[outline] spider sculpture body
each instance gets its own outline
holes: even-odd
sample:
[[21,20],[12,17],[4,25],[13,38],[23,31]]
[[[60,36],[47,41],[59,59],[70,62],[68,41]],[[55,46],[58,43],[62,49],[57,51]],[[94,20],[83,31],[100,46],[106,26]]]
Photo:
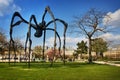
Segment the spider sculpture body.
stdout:
[[[16,55],[14,45],[15,43],[12,36],[13,32],[13,28],[21,24],[21,23],[25,23],[28,24],[28,29],[25,45],[25,54],[26,52],[27,47],[29,50],[29,57],[28,55],[29,61],[29,68],[30,66],[30,59],[31,47],[32,43],[31,34],[31,29],[32,27],[35,31],[34,36],[38,38],[40,38],[43,34],[43,52],[42,50],[43,54],[43,60],[44,58],[45,44],[46,34],[46,30],[49,30],[54,31],[54,49],[56,49],[56,37],[58,37],[59,41],[59,52],[61,49],[61,39],[56,29],[57,25],[56,26],[56,21],[57,21],[63,24],[64,26],[63,37],[64,35],[63,46],[63,60],[64,62],[65,52],[65,46],[66,34],[67,26],[68,26],[66,22],[60,19],[56,19],[53,14],[49,7],[48,5],[45,9],[44,13],[42,17],[42,21],[39,23],[38,24],[35,16],[36,15],[31,15],[30,19],[31,20],[27,21],[21,16],[19,12],[16,12],[13,14],[10,26],[10,45],[8,46],[11,46],[12,45],[14,49],[14,52]],[[44,21],[46,20],[44,20],[47,13],[47,12],[49,13],[52,19],[52,20],[47,23]],[[48,28],[49,25],[53,23],[54,24],[54,28]],[[15,17],[16,17],[20,18],[21,19],[16,22],[14,22]],[[10,52],[11,48],[9,47],[9,63],[10,61]],[[29,43],[29,46],[26,45]],[[32,22],[33,20],[34,24]]]

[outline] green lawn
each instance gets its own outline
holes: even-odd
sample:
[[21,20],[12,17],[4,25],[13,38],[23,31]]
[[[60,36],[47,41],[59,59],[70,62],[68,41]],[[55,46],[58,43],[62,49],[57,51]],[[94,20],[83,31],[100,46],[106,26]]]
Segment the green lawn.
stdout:
[[54,63],[53,68],[52,66],[51,68],[49,63],[31,63],[31,67],[32,68],[28,69],[26,63],[16,63],[15,67],[13,63],[12,62],[10,66],[9,67],[8,63],[0,63],[0,80],[120,80],[120,67],[111,66],[107,65],[92,64],[82,63],[66,63],[65,67],[62,63]]

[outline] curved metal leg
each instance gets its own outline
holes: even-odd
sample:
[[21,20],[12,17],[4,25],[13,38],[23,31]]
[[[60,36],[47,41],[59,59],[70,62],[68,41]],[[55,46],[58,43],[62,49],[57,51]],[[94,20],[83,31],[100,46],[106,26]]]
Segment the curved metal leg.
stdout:
[[[31,25],[32,19],[35,23],[37,27],[38,25],[36,19],[34,15],[33,14],[30,18],[29,23],[29,27],[27,35],[28,37],[27,36],[26,43],[27,45],[27,38],[29,40],[29,47],[28,58],[29,56],[28,66],[30,69],[30,65],[31,59],[30,61],[31,56],[30,58],[31,52],[31,47],[32,43],[31,36],[31,31],[32,23]],[[37,28],[32,27],[35,29]]]
[[43,51],[42,59],[44,62],[44,58],[45,46],[45,42],[46,34],[46,30],[44,30],[43,42],[43,49],[42,53]]
[[[43,21],[46,14],[48,12],[53,20],[54,24],[54,52],[56,48],[56,25],[55,18],[52,12],[53,11],[51,11],[49,6],[48,5],[45,9],[45,12],[42,18],[42,22]],[[52,60],[51,67],[53,65],[53,61]],[[55,55],[55,51],[54,54],[52,55]]]
[[[68,24],[64,21],[60,19],[55,19],[55,21],[58,21],[64,25],[64,30],[63,37],[64,35],[63,44],[63,62],[65,66],[65,51],[66,39],[66,32]],[[46,26],[47,28],[51,23],[55,22],[53,20],[49,22]]]

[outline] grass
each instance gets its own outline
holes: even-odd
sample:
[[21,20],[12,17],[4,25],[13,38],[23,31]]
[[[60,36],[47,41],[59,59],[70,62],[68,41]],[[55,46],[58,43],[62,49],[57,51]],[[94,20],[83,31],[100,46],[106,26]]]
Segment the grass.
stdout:
[[9,67],[8,63],[0,63],[0,80],[114,80],[112,79],[116,80],[120,80],[120,67],[105,65],[94,64],[82,63],[66,63],[65,67],[62,63],[54,63],[53,67],[50,67],[50,63],[31,63],[31,67],[32,68],[28,69],[26,63],[16,63],[14,67],[14,65],[12,62]]

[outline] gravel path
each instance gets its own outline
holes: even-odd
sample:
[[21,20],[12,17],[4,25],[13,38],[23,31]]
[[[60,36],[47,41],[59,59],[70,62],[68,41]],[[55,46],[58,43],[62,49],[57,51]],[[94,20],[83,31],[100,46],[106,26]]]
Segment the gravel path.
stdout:
[[114,63],[101,61],[94,61],[94,63],[102,64],[106,64],[116,66],[120,67],[120,64],[116,64]]

